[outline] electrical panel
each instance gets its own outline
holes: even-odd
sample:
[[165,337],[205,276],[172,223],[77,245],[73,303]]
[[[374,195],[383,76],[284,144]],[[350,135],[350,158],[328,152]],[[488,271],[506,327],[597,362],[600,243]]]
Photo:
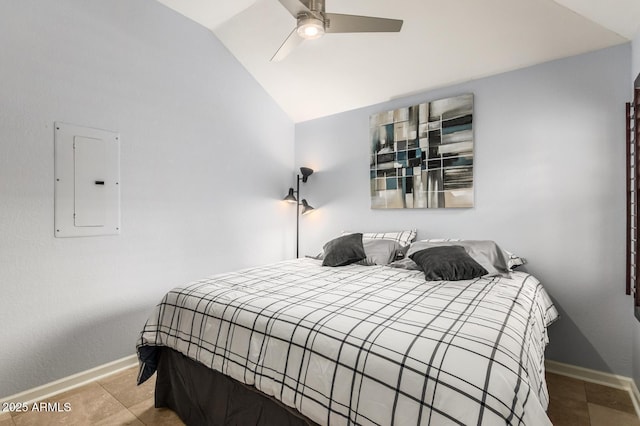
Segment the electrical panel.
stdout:
[[120,234],[120,135],[115,132],[55,122],[55,228],[54,233],[56,237],[68,237],[110,235]]

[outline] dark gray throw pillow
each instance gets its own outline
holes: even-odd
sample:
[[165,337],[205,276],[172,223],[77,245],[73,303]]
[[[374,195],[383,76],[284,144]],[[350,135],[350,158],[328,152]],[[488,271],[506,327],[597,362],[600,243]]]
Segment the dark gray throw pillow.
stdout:
[[363,246],[362,235],[360,232],[355,234],[349,234],[334,239],[325,244],[323,248],[324,252],[323,266],[330,266],[334,267],[339,266],[343,266],[360,261],[366,258],[366,254]]
[[420,268],[424,272],[426,281],[433,281],[444,280],[451,281],[471,279],[482,276],[489,272],[485,269],[468,254],[462,246],[440,246],[424,249],[413,253],[409,256]]

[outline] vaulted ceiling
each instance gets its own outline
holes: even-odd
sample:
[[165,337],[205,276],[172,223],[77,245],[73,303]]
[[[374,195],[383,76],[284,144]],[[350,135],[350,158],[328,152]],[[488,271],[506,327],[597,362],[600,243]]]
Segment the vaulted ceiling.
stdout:
[[295,122],[321,117],[426,90],[479,78],[555,59],[595,50],[629,41],[640,28],[640,0],[411,0],[326,0],[326,12],[384,17],[405,20],[400,33],[374,33],[328,34],[316,40],[307,40],[281,62],[270,62],[271,58],[296,25],[296,20],[278,0],[158,0],[162,3],[211,30]]

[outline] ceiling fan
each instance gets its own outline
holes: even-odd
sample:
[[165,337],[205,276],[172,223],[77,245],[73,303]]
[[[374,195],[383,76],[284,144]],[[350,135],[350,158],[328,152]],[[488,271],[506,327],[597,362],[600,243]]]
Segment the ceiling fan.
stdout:
[[399,32],[403,24],[402,20],[353,15],[325,13],[325,0],[278,0],[297,20],[297,25],[270,60],[279,61],[286,57],[289,53],[305,40],[318,38],[327,33],[381,32]]

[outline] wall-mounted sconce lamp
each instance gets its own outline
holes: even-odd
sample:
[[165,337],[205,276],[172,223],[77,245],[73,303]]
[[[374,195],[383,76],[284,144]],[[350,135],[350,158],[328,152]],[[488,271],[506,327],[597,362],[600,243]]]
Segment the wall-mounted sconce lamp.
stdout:
[[305,167],[301,167],[300,172],[297,176],[297,182],[296,191],[294,188],[290,188],[288,193],[284,200],[291,203],[295,203],[297,208],[296,215],[296,258],[299,258],[299,219],[301,214],[306,215],[315,209],[312,206],[308,204],[307,200],[300,197],[300,182],[306,183],[310,175],[314,172],[312,169]]

